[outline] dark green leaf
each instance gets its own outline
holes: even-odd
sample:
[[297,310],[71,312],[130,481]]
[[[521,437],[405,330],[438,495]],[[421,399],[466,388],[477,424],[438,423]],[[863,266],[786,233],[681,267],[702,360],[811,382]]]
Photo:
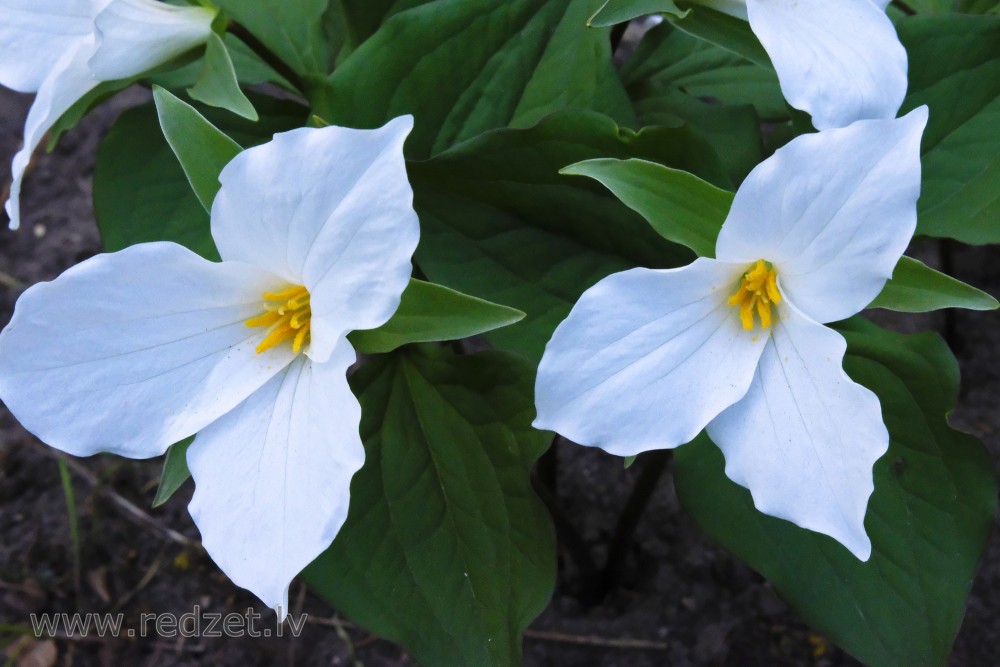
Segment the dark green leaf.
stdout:
[[607,187],[619,200],[638,213],[664,238],[687,247],[701,257],[714,257],[717,236],[728,214],[734,195],[711,185],[687,172],[640,159],[618,160],[605,158],[585,161],[563,168],[561,174],[587,176],[597,180]]
[[185,173],[192,188],[207,212],[211,211],[212,204],[220,188],[219,175],[225,166],[242,151],[242,147],[214,126],[190,105],[182,101],[163,88],[154,87],[154,98],[163,134],[173,150]]
[[409,285],[402,295],[400,306],[388,323],[374,330],[353,332],[349,337],[352,344],[359,352],[372,354],[389,352],[405,344],[457,340],[477,335],[518,322],[526,316],[523,312],[461,293],[446,287],[411,278]]
[[917,260],[904,256],[897,265],[892,278],[886,285],[882,292],[869,307],[912,313],[926,312],[947,308],[961,308],[975,310],[993,310],[1000,307],[996,299],[982,291],[947,275],[930,268]]
[[129,79],[101,83],[78,100],[60,117],[49,132],[45,150],[53,151],[62,135],[77,125],[83,117],[99,104],[105,101],[124,89],[135,83],[137,79]]
[[641,99],[641,88],[671,88],[716,107],[754,106],[763,119],[785,121],[788,115],[787,106],[782,94],[777,76],[771,67],[761,65],[713,43],[696,37],[666,22],[649,31],[643,38],[634,54],[621,69],[621,76],[633,100]]
[[227,33],[223,40],[236,72],[238,82],[245,86],[250,86],[270,82],[289,90],[293,90],[293,86],[257,55],[242,41],[234,35]]
[[[222,39],[233,65],[238,83],[243,86],[251,86],[271,82],[293,92],[295,88],[263,60],[241,40],[231,33],[226,33]],[[204,59],[196,59],[181,67],[175,67],[168,70],[159,72],[147,78],[151,83],[170,90],[187,89],[196,84],[201,76],[205,66]]]
[[585,22],[601,0],[437,0],[394,15],[336,69],[323,93],[314,97],[314,111],[333,124],[355,127],[376,127],[399,115],[414,114],[417,126],[406,143],[409,157],[425,158],[489,130],[511,126],[524,127],[559,109],[586,108],[608,113],[627,125],[635,119],[631,106],[612,65],[608,29],[587,29]]
[[329,70],[330,53],[322,28],[322,19],[330,0],[255,0],[251,2],[244,0],[213,0],[215,4],[246,29],[299,75],[325,75]]
[[957,398],[958,368],[946,345],[934,333],[909,336],[887,332],[859,318],[840,325],[849,345],[844,367],[851,377],[877,393],[891,437],[890,451],[875,465],[875,491],[869,504],[866,527],[875,547],[870,561],[862,563],[832,539],[756,512],[749,492],[726,479],[722,453],[705,438],[677,450],[675,460],[676,487],[683,504],[711,537],[761,572],[812,626],[868,665],[944,665],[965,611],[965,602],[996,511],[997,490],[990,456],[976,439],[950,428],[946,419]]
[[912,10],[922,13],[962,12],[972,14],[1000,13],[1000,2],[996,0],[908,0],[908,5]]
[[[687,125],[693,135],[705,141],[722,162],[729,178],[735,184],[739,184],[753,168],[766,157],[760,119],[754,108],[748,105],[726,107],[713,104],[691,96],[671,85],[664,86],[651,83],[632,90],[637,96],[634,101],[641,125],[677,126],[683,124]],[[769,147],[777,148],[781,143]],[[775,137],[773,132],[767,136]]]
[[620,130],[611,120],[593,113],[566,113],[555,115],[530,130],[504,130],[485,135],[424,163],[411,164],[409,171],[423,230],[416,262],[432,281],[527,312],[525,321],[486,335],[495,345],[538,359],[555,326],[563,320],[583,291],[607,275],[636,266],[663,268],[685,264],[694,257],[690,252],[658,236],[643,219],[614,199],[602,186],[586,179],[559,175],[559,169],[581,161],[601,157],[624,158],[637,157],[699,172],[715,181],[724,180],[706,147],[683,128],[650,128],[638,134]]
[[918,234],[954,238],[967,243],[982,244],[1000,242],[1000,17],[951,15],[913,17],[898,23],[899,35],[909,54],[910,85],[903,113],[923,104],[930,106],[930,118],[923,140],[923,190],[919,205]]
[[234,65],[226,46],[218,35],[212,33],[208,40],[201,73],[195,85],[187,91],[193,99],[212,106],[228,110],[250,120],[258,121],[258,115],[252,104],[241,90]]
[[347,30],[350,37],[350,45],[351,51],[373,35],[384,22],[396,14],[411,8],[426,4],[433,0],[340,0],[346,18]]
[[677,7],[673,0],[606,0],[605,4],[589,19],[588,24],[594,27],[604,27],[627,22],[644,15],[667,13],[682,19],[687,13]]
[[522,631],[548,602],[555,580],[555,541],[551,521],[528,480],[531,466],[549,445],[550,435],[531,429],[533,370],[517,358],[497,352],[458,357],[441,348],[410,348],[406,352],[373,359],[352,378],[352,386],[362,405],[361,431],[366,450],[366,464],[352,481],[350,515],[330,549],[305,570],[306,582],[336,607],[375,634],[402,643],[419,663],[427,665],[519,665]]
[[[156,110],[151,103],[123,113],[102,143],[98,153],[94,176],[94,209],[106,251],[113,252],[137,243],[155,241],[175,241],[210,259],[219,259],[210,233],[209,216],[192,189],[184,171],[163,135]],[[307,111],[293,103],[256,96],[253,103],[262,116],[258,123],[251,123],[224,111],[207,108],[199,110],[211,124],[219,128],[239,144],[250,146],[268,141],[274,133],[301,126],[305,122]]]
[[186,461],[186,452],[194,440],[193,436],[171,446],[167,451],[159,483],[152,507],[156,508],[167,502],[173,495],[186,481],[191,476]]
[[775,130],[788,123],[789,113],[776,76],[772,68],[755,63],[731,51],[691,35],[666,22],[649,31],[643,38],[634,54],[621,69],[621,77],[634,104],[640,125],[673,125],[684,121],[714,148],[735,183],[739,183],[766,155],[761,121],[767,122],[767,139],[775,137]]
[[691,5],[691,11],[682,19],[675,19],[675,26],[694,36],[717,45],[762,66],[772,67],[770,58],[752,31],[747,21],[698,5]]
[[209,216],[193,192],[184,172],[162,134],[157,116],[151,104],[124,112],[104,139],[98,152],[93,181],[94,210],[105,249],[111,253],[137,243],[153,241],[171,241],[179,243],[209,259],[219,259],[209,231]]

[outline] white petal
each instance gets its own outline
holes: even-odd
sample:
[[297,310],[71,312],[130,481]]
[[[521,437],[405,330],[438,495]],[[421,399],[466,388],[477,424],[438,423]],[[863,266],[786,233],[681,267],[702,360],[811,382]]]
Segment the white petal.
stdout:
[[92,35],[94,28],[94,17],[109,0],[0,0],[0,85],[22,92],[36,92],[65,54],[75,50],[79,43]]
[[189,509],[202,535],[203,544],[213,559],[236,584],[253,592],[283,617],[288,608],[288,588],[292,578],[329,546],[347,517],[351,478],[364,462],[364,451],[359,434],[360,406],[350,390],[344,374],[355,358],[353,348],[343,339],[329,362],[319,365],[303,355],[236,409],[200,433],[187,453],[188,464],[197,487]]
[[889,119],[895,117],[905,96],[907,87],[907,56],[889,17],[871,0],[747,0],[750,25],[768,53],[777,72],[784,96],[792,106],[810,113],[814,124],[820,130],[846,126],[860,119]]
[[783,303],[752,385],[745,398],[728,409],[708,425],[708,433],[725,454],[727,476],[750,490],[759,511],[836,538],[861,560],[868,560],[872,546],[864,528],[865,509],[874,487],[872,465],[886,452],[890,438],[883,422],[878,398],[869,390],[853,382],[841,368],[846,345],[842,335],[805,317],[789,304]]
[[685,268],[670,270],[635,269],[607,277],[583,294],[566,320],[557,328],[543,355],[536,381],[537,428],[552,430],[582,445],[595,446],[623,457],[654,449],[677,447],[693,439],[713,417],[745,395],[767,337],[759,330],[743,331],[737,308],[727,305],[728,298],[736,291],[746,267],[701,258]]
[[315,361],[325,361],[338,341],[350,330],[375,328],[388,320],[397,308],[412,271],[411,258],[419,238],[419,223],[412,206],[412,194],[403,157],[403,144],[412,127],[412,117],[399,117],[379,130],[358,130],[336,127],[300,129],[277,135],[271,143],[244,151],[225,168],[220,178],[222,186],[212,209],[212,232],[222,257],[259,265],[295,283],[305,285],[311,293],[312,319],[312,342],[308,353]]
[[885,121],[862,121],[847,128],[799,136],[755,168],[741,186],[718,239],[716,256],[723,261],[748,263],[761,258],[775,263],[782,289],[805,315],[819,322],[839,321],[860,311],[878,295],[912,237],[916,224],[916,204],[921,188],[920,141],[927,119],[927,107],[920,107],[902,119]]
[[254,350],[265,330],[248,328],[243,321],[262,312],[261,293],[274,287],[277,278],[254,267],[232,263],[214,264],[175,244],[155,243],[134,246],[116,254],[97,256],[74,267],[54,281],[33,286],[19,298],[10,324],[0,334],[0,397],[18,420],[45,443],[78,456],[108,451],[137,459],[160,455],[170,444],[192,435],[233,408],[289,363],[293,355],[287,345],[258,356]]
[[56,63],[49,77],[42,84],[27,117],[23,147],[14,157],[12,167],[12,184],[10,190],[10,197],[5,206],[10,222],[10,229],[18,229],[20,222],[20,195],[24,174],[34,152],[42,142],[46,134],[61,116],[81,98],[100,83],[93,77],[86,63],[86,59],[93,49],[93,37],[80,41]]
[[203,7],[180,7],[153,0],[112,0],[105,9],[97,15],[95,23],[98,36],[98,48],[89,63],[94,75],[104,81],[124,79],[140,75],[206,42],[211,30],[211,25],[217,12]]

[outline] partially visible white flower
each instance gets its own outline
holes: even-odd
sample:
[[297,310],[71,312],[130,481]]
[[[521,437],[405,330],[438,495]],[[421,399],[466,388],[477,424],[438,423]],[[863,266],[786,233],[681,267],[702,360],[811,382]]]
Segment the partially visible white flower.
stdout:
[[822,324],[847,318],[865,308],[882,289],[915,230],[920,181],[920,142],[928,114],[924,106],[901,119],[861,121],[847,128],[798,137],[758,166],[740,188],[717,242],[716,259],[702,258],[684,268],[669,270],[636,269],[609,276],[587,291],[555,332],[540,363],[536,385],[537,427],[560,433],[575,442],[622,456],[683,445],[705,429],[725,454],[727,476],[750,490],[758,510],[834,537],[864,561],[872,548],[863,524],[873,484],[872,465],[887,449],[888,437],[876,395],[849,379],[841,366],[847,345],[841,335]]
[[846,126],[860,119],[888,119],[896,117],[907,90],[907,55],[885,10],[890,0],[690,0],[748,21],[772,60],[785,97],[792,106],[810,113],[815,127],[821,130]]
[[408,281],[420,231],[403,158],[403,144],[413,120],[404,116],[373,132],[340,128],[300,129],[277,135],[271,143],[242,152],[224,169],[211,217],[212,233],[223,261],[214,264],[173,243],[149,243],[88,259],[49,283],[35,285],[19,297],[11,323],[0,334],[0,397],[17,419],[45,443],[76,456],[109,452],[132,458],[158,457],[174,442],[198,434],[186,455],[197,488],[189,508],[209,553],[230,578],[284,613],[290,580],[330,544],[347,516],[350,481],[364,460],[359,432],[360,406],[347,385],[346,372],[357,356],[345,336],[352,330],[378,327],[394,314]]
[[12,230],[20,225],[19,197],[24,173],[32,155],[57,120],[78,101],[102,82],[137,76],[205,42],[217,11],[200,7],[179,7],[152,0],[0,0],[0,85],[22,92],[38,94],[26,121],[23,149],[14,158],[12,170],[13,182],[6,208]]

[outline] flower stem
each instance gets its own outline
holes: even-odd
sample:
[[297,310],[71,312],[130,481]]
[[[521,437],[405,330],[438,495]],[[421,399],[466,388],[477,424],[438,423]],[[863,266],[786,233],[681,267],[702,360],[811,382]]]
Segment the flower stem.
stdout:
[[67,507],[72,548],[73,578],[74,591],[79,601],[81,586],[81,549],[77,506],[69,468],[65,462],[57,459],[59,471]]
[[605,598],[618,582],[628,549],[632,542],[636,529],[663,474],[670,459],[670,452],[666,450],[657,450],[638,458],[638,463],[642,468],[631,495],[620,515],[613,538],[610,543],[606,563],[601,576],[601,581],[598,593],[601,599]]
[[304,83],[296,71],[266,46],[259,39],[243,26],[231,20],[227,31],[245,43],[257,56],[286,80],[300,93],[304,95]]
[[905,14],[909,16],[916,15],[917,12],[901,0],[892,0],[891,4]]

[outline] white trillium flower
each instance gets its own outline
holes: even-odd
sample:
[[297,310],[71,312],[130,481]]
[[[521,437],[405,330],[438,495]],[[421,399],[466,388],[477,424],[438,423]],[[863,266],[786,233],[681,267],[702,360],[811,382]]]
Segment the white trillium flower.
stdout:
[[898,112],[907,91],[907,55],[885,10],[890,0],[690,0],[748,21],[770,57],[777,73],[784,96],[793,107],[810,113],[815,127],[820,130],[843,127],[861,119],[892,119]]
[[686,267],[670,270],[635,269],[610,276],[587,291],[556,330],[540,363],[536,384],[537,427],[558,432],[573,441],[623,456],[683,445],[705,429],[725,455],[727,476],[750,490],[758,510],[836,538],[861,560],[868,560],[872,546],[863,526],[867,503],[873,489],[872,465],[888,448],[888,435],[875,394],[850,380],[841,367],[847,344],[840,334],[822,324],[849,318],[867,306],[881,291],[914,232],[920,184],[920,140],[928,117],[925,106],[900,119],[861,121],[849,127],[798,137],[757,167],[741,186],[718,238],[715,259],[701,258]]
[[402,152],[413,118],[402,117],[375,131],[338,128],[301,129],[277,135],[271,143],[242,152],[224,169],[211,217],[212,233],[223,261],[215,264],[173,243],[147,243],[84,261],[51,282],[34,285],[19,298],[10,324],[0,334],[0,397],[17,419],[45,443],[79,457],[106,452],[139,459],[160,456],[173,443],[197,433],[186,457],[197,488],[189,508],[209,554],[235,583],[252,591],[266,603],[286,611],[289,581],[330,544],[347,516],[350,480],[365,458],[359,434],[360,405],[347,385],[346,372],[357,358],[346,336],[352,330],[376,328],[393,316],[410,276],[419,230]]
[[12,170],[13,180],[6,208],[12,230],[20,225],[19,197],[24,173],[34,152],[57,121],[78,101],[103,82],[138,76],[205,42],[209,36],[216,11],[200,7],[179,7],[152,0],[0,0],[0,85],[25,93],[38,93],[26,122],[23,148],[14,158]]

